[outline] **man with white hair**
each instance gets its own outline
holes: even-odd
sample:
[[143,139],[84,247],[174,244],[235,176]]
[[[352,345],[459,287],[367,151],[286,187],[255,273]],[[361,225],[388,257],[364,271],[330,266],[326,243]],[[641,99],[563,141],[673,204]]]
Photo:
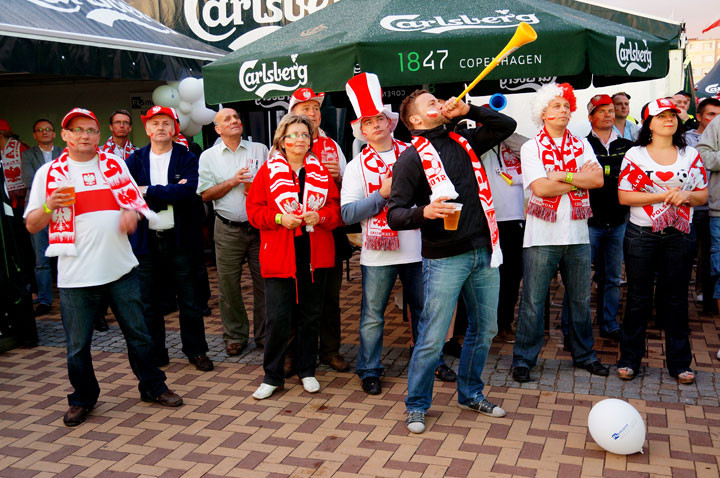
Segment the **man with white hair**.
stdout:
[[578,139],[567,130],[567,125],[576,106],[575,96],[571,85],[551,83],[543,86],[536,94],[531,112],[534,121],[541,129],[537,136],[523,145],[521,152],[523,183],[532,194],[529,200],[524,238],[523,269],[523,283],[513,355],[512,378],[519,382],[530,382],[530,370],[536,363],[544,338],[544,305],[551,282],[559,266],[568,298],[569,314],[569,341],[574,365],[596,375],[607,376],[609,370],[598,361],[595,354],[590,312],[590,272],[591,254],[587,220],[592,214],[588,190],[603,187],[603,171],[587,141]]

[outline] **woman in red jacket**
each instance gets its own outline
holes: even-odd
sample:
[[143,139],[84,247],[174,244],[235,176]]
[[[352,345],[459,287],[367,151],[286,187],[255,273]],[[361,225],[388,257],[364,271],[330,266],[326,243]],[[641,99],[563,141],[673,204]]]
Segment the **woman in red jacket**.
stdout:
[[329,172],[311,152],[313,127],[310,118],[288,114],[281,121],[275,134],[269,158],[258,171],[247,199],[247,211],[250,223],[260,230],[261,242],[260,258],[261,272],[265,280],[266,300],[266,341],[264,351],[264,381],[252,396],[259,400],[267,398],[284,383],[284,363],[291,327],[296,327],[296,370],[305,390],[310,393],[317,393],[321,387],[314,376],[317,358],[318,322],[322,309],[327,270],[335,265],[334,242],[331,231],[341,223],[338,191]]

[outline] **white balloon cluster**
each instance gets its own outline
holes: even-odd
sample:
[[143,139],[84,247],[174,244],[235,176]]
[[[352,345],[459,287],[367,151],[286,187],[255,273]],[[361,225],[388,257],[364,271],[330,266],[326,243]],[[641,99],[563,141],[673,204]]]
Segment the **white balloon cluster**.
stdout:
[[200,132],[203,126],[213,121],[216,111],[205,107],[203,80],[198,78],[188,77],[179,82],[169,82],[169,84],[157,87],[152,94],[153,103],[157,105],[175,108],[179,118],[180,132],[188,137],[194,136]]

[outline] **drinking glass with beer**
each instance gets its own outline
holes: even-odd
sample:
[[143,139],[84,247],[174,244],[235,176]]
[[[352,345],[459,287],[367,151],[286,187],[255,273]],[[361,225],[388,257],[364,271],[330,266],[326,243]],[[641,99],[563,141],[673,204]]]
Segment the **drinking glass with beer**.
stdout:
[[446,202],[444,204],[449,206],[453,206],[454,210],[452,213],[448,213],[444,218],[444,226],[445,230],[449,230],[453,231],[458,229],[459,220],[462,208],[462,203]]
[[73,181],[70,180],[65,182],[58,188],[59,192],[70,196],[66,200],[60,204],[64,207],[72,206],[75,202],[75,186]]

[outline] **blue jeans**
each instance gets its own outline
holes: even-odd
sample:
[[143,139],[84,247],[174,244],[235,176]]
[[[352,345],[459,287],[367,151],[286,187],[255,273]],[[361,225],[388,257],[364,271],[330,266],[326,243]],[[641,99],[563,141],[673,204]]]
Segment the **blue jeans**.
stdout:
[[403,295],[407,300],[410,311],[413,329],[421,316],[423,305],[423,273],[422,262],[381,266],[361,266],[362,274],[362,299],[361,316],[359,329],[360,339],[356,371],[361,379],[372,377],[380,377],[383,371],[381,356],[383,342],[384,316],[390,294],[397,278],[399,276],[403,286]]
[[594,362],[596,358],[590,312],[590,274],[591,253],[589,244],[535,246],[523,249],[523,283],[513,355],[513,367],[521,366],[530,368],[534,367],[543,344],[544,334],[544,305],[551,282],[559,265],[564,286],[568,296],[569,318],[569,327],[568,334],[572,356],[575,364],[583,365]]
[[48,225],[43,230],[31,235],[35,256],[35,266],[34,270],[37,286],[37,302],[41,304],[51,305],[53,301],[52,270],[51,259],[44,254],[49,244]]
[[132,369],[139,381],[139,389],[142,396],[156,397],[167,390],[165,373],[154,365],[152,343],[147,327],[143,318],[138,275],[137,269],[133,270],[114,282],[98,286],[75,288],[63,288],[59,289],[62,321],[66,336],[67,358],[69,378],[74,390],[68,397],[69,406],[93,407],[99,398],[100,389],[94,372],[91,355],[91,344],[95,318],[102,312],[101,308],[109,303],[127,343],[129,361]]
[[[711,276],[716,281],[713,293],[713,299],[720,299],[720,217],[710,217],[710,226],[711,246],[710,250]],[[704,295],[707,301],[708,293],[704,291]]]
[[427,411],[431,406],[434,375],[458,298],[461,292],[467,308],[468,324],[458,370],[458,402],[464,405],[484,399],[483,391],[484,385],[481,377],[493,337],[497,334],[497,310],[500,278],[498,268],[490,268],[490,247],[484,247],[455,256],[438,259],[423,259],[425,302],[419,325],[419,336],[410,362],[408,376],[408,396],[405,402],[407,411]]

